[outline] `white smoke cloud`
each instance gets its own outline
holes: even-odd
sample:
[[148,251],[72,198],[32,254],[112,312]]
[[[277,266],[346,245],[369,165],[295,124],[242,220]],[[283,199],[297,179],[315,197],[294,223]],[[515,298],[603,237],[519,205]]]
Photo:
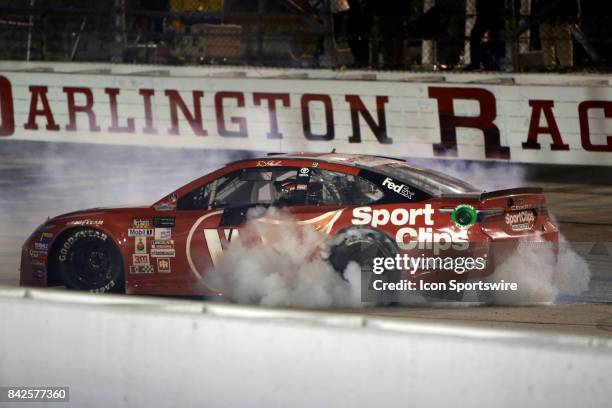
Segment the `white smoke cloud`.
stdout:
[[[347,280],[341,280],[340,275],[323,259],[310,257],[326,238],[325,234],[300,226],[285,213],[270,210],[263,216],[282,220],[282,226],[256,222],[261,213],[252,216],[246,228],[257,235],[283,236],[281,239],[251,246],[241,241],[231,243],[220,264],[207,278],[212,286],[220,289],[228,299],[236,302],[272,306],[293,306],[315,308],[338,307],[356,307],[368,305],[360,302],[360,271],[356,264],[350,264],[344,274]],[[521,246],[518,251],[501,264],[488,280],[495,281],[517,282],[518,291],[493,292],[488,301],[495,304],[532,304],[553,302],[563,295],[577,295],[588,289],[590,273],[587,263],[573,250],[561,235],[560,253],[555,256],[552,246],[542,243]],[[526,185],[527,171],[514,165],[467,163],[450,161],[442,162],[438,161],[427,167],[450,174],[488,189],[508,188]],[[415,293],[401,292],[395,300],[402,305],[424,304],[424,298]]]
[[[552,246],[541,243],[537,243],[521,245],[515,254],[498,266],[494,274],[489,280],[518,283],[518,291],[507,292],[497,291],[488,299],[496,304],[526,304],[555,302],[561,295],[577,295],[588,290],[591,273],[585,260],[572,249],[570,244],[561,233],[558,258]],[[491,190],[521,187],[531,184],[526,166],[509,163],[497,162],[488,163],[447,160],[421,160],[420,165],[448,174],[466,181],[483,190]],[[556,218],[549,212],[552,222],[558,226]]]
[[561,295],[577,295],[587,290],[591,275],[587,262],[572,250],[568,243],[562,238],[559,246],[560,250],[557,255],[552,243],[534,242],[524,242],[514,254],[497,267],[495,273],[487,280],[496,281],[515,282],[517,286],[517,291],[500,291],[492,292],[489,301],[494,304],[505,305],[548,303],[555,302]]
[[[205,276],[205,281],[208,286],[218,289],[229,299],[239,303],[312,308],[351,307],[361,306],[360,279],[361,272],[356,263],[350,263],[344,273],[344,278],[328,263],[323,259],[325,244],[328,238],[325,233],[317,231],[309,225],[299,225],[288,213],[272,208],[262,214],[260,209],[249,212],[249,220],[240,234],[241,240],[232,240],[219,265]],[[261,241],[247,239],[252,236],[266,237]],[[262,218],[275,222],[261,222]]]
[[432,160],[417,159],[408,161],[412,164],[437,171],[458,178],[471,184],[481,190],[485,190],[489,191],[494,190],[521,187],[526,185],[528,172],[524,166],[520,165],[501,162],[474,162],[455,160]]
[[[3,172],[0,205],[0,242],[5,254],[0,260],[0,283],[17,284],[20,245],[36,226],[46,218],[64,212],[101,206],[131,203],[151,203],[189,181],[225,164],[229,161],[246,157],[244,152],[225,153],[196,150],[156,149],[129,147],[4,141],[0,145],[0,168]],[[359,306],[359,271],[354,264],[344,273],[347,280],[343,280],[324,260],[307,258],[316,242],[315,236],[306,235],[306,242],[300,242],[293,232],[299,230],[291,226],[284,231],[283,240],[268,247],[247,248],[232,244],[221,269],[222,282],[234,300],[243,303],[312,307],[332,307]],[[504,264],[496,274],[496,278],[519,280],[521,291],[512,298],[498,296],[492,300],[497,303],[550,302],[565,294],[576,294],[588,288],[589,273],[587,264],[565,244],[566,250],[560,253],[558,266],[544,253],[519,253]],[[461,178],[481,188],[489,190],[522,186],[527,183],[527,171],[522,166],[499,163],[484,163],[452,161],[422,161],[416,163]],[[420,303],[423,299],[411,297],[405,303]]]
[[63,213],[96,207],[130,205],[150,205],[172,191],[196,178],[200,177],[230,161],[246,157],[244,152],[227,152],[127,146],[112,146],[85,144],[31,142],[15,140],[1,140],[0,145],[0,245],[2,252],[0,259],[0,284],[16,285],[19,281],[18,271],[22,245],[31,232],[47,218]]

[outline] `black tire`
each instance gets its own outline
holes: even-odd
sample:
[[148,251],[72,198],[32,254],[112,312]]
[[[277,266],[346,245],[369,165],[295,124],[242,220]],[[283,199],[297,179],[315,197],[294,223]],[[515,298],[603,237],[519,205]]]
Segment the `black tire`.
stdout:
[[57,277],[70,289],[100,293],[109,292],[120,293],[124,292],[124,275],[122,257],[119,249],[112,239],[104,232],[90,228],[79,228],[67,232],[59,238],[52,252],[50,266],[53,274]]
[[343,274],[346,268],[351,261],[357,262],[361,268],[362,272],[372,272],[373,264],[373,259],[377,257],[393,257],[398,252],[395,243],[385,234],[375,230],[363,228],[350,228],[337,234],[332,241],[330,250],[328,260],[337,272]]
[[366,228],[355,227],[346,229],[335,236],[331,243],[328,261],[336,271],[342,275],[343,279],[348,280],[344,275],[345,270],[350,262],[355,262],[360,266],[361,272],[360,276],[361,282],[361,301],[379,306],[386,306],[396,303],[396,293],[372,291],[371,287],[374,281],[380,279],[387,282],[398,282],[402,276],[402,270],[384,270],[383,274],[379,275],[373,273],[373,260],[377,257],[387,258],[395,256],[398,252],[396,244],[385,233]]

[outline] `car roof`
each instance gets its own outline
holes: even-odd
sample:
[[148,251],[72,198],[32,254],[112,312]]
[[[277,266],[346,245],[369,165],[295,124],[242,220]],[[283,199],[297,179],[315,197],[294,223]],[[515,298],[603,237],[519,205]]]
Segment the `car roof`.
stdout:
[[317,161],[322,162],[326,162],[360,168],[365,168],[374,169],[378,166],[395,163],[405,163],[405,160],[382,156],[373,155],[355,154],[335,153],[337,152],[325,153],[301,152],[295,152],[291,153],[270,153],[266,156],[262,157],[257,157],[235,161],[227,164],[231,164],[245,161],[260,160],[269,160],[273,158],[277,159]]
[[[431,180],[439,180],[444,179],[447,186],[453,185],[454,189],[459,188],[463,192],[479,192],[480,190],[462,180],[437,171],[408,164],[406,160],[393,158],[385,156],[358,154],[351,154],[337,153],[334,150],[330,153],[317,153],[305,152],[283,153],[270,153],[264,157],[241,160],[236,162],[278,159],[316,161],[342,165],[371,171],[389,177],[397,179],[408,184],[414,184],[415,180],[406,178],[406,176],[391,172],[388,165],[394,165],[410,172],[419,177],[425,177]],[[439,196],[440,194],[421,185],[427,192],[435,196]]]

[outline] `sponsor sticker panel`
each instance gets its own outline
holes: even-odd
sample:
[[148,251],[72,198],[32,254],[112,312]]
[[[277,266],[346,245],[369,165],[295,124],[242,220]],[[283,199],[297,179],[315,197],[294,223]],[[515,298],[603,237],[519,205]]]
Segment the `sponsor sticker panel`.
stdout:
[[170,228],[155,228],[154,231],[153,236],[154,234],[154,240],[158,241],[162,240],[171,240],[172,238],[172,229]]
[[171,273],[171,260],[168,258],[158,258],[157,261],[157,269],[158,273]]
[[533,229],[535,221],[535,216],[532,210],[524,210],[514,213],[509,213],[505,215],[505,222],[512,230],[517,232],[530,230]]
[[150,274],[154,273],[154,270],[153,266],[149,265],[134,265],[130,266],[130,274]]
[[175,249],[152,249],[150,255],[154,258],[160,257],[167,258],[173,258],[176,256],[175,251]]
[[146,254],[147,252],[147,238],[142,236],[138,236],[136,237],[135,238],[135,254]]
[[149,220],[145,219],[134,219],[133,222],[133,228],[138,229],[147,229],[151,228],[151,223]]
[[131,237],[150,237],[154,236],[154,230],[149,228],[145,229],[146,228],[130,228],[128,231],[128,236]]
[[133,254],[132,259],[133,260],[132,264],[135,266],[141,266],[150,265],[150,259],[148,254]]

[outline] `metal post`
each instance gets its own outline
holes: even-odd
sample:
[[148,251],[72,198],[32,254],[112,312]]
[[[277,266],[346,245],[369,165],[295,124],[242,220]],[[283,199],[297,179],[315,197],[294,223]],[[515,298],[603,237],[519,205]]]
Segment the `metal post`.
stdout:
[[267,4],[267,0],[258,0],[257,17],[257,26],[256,41],[257,55],[258,61],[261,65],[263,62],[263,56],[264,40],[262,31],[263,29],[263,16],[264,16]]
[[519,49],[518,42],[511,33],[516,32],[516,13],[514,0],[506,0],[505,5],[506,14],[504,26],[505,26],[504,34],[505,50],[500,69],[504,71],[517,71],[518,65],[518,59]]
[[126,41],[125,30],[125,19],[126,9],[125,0],[115,0],[114,7],[114,45],[111,52],[111,61],[115,63],[119,63],[123,62]]
[[319,65],[325,67],[337,67],[337,57],[336,53],[337,47],[334,20],[334,11],[332,2],[336,0],[330,0],[323,3],[324,33],[321,54],[319,58]]
[[[32,32],[34,19],[32,14],[30,14],[29,17],[29,25],[28,29],[27,46],[26,57],[26,61],[30,61],[31,57]],[[30,0],[30,9],[32,9],[33,8],[35,4],[35,0]]]
[[[519,29],[528,19],[531,14],[531,0],[520,0],[520,8],[519,13],[518,24],[514,28],[514,32],[518,32]],[[519,44],[518,43],[518,48],[519,54],[527,53],[530,49],[530,29],[520,34],[517,40]]]
[[472,29],[474,26],[476,18],[476,9],[474,0],[466,0],[465,7],[465,37],[463,59],[463,65],[470,65],[471,61],[471,51],[470,38]]
[[[433,66],[435,60],[434,55],[434,51],[433,40],[422,40],[422,47],[421,64],[425,66]],[[429,9],[435,5],[435,0],[423,0],[423,13],[427,12]]]
[[87,22],[87,18],[83,18],[73,46],[70,57],[70,61],[74,61],[78,48],[80,42],[80,38],[85,28]]

